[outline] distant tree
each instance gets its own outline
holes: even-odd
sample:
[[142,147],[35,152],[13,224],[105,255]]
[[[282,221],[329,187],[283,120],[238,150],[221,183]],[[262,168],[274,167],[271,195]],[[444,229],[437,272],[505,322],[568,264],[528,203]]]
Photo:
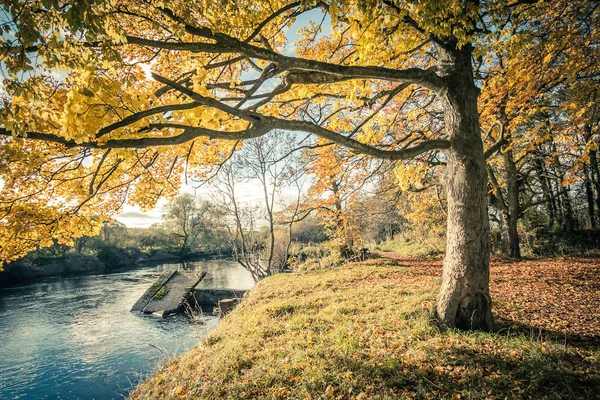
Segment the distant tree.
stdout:
[[323,224],[325,222],[320,218],[313,215],[309,215],[295,223],[293,227],[292,238],[293,241],[304,243],[317,243],[324,242],[327,238]]
[[106,244],[118,245],[123,246],[128,239],[128,229],[125,224],[118,221],[112,221],[108,222],[105,222],[101,230],[100,235],[100,239]]
[[210,236],[211,232],[219,225],[222,214],[221,210],[209,201],[197,202],[193,196],[189,194],[184,194],[179,196],[171,203],[166,208],[164,216],[164,228],[167,233],[175,237],[179,253],[182,255],[190,254],[193,250],[202,248],[206,239]]

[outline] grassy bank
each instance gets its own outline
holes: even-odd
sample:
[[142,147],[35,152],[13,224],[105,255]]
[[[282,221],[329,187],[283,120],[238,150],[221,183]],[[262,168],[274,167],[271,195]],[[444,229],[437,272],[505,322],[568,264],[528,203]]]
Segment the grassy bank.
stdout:
[[[596,398],[600,393],[600,353],[595,328],[564,335],[553,335],[551,317],[536,322],[520,312],[521,300],[502,293],[495,293],[496,312],[504,329],[495,334],[443,331],[436,326],[431,311],[440,280],[440,262],[412,262],[400,260],[373,260],[342,267],[273,277],[262,281],[235,311],[222,321],[218,329],[196,348],[167,364],[132,394],[135,399],[157,398],[250,399],[326,399],[466,398],[473,399],[516,398]],[[520,277],[503,272],[504,265],[498,265],[493,275],[492,282],[518,288]],[[590,267],[583,266],[583,271],[598,274],[598,265],[592,263]],[[600,314],[596,307],[591,311],[592,325]],[[584,286],[583,290],[595,290],[590,296],[598,296],[597,288]],[[507,284],[505,275],[517,280]],[[548,324],[548,328],[536,326],[535,323]]]

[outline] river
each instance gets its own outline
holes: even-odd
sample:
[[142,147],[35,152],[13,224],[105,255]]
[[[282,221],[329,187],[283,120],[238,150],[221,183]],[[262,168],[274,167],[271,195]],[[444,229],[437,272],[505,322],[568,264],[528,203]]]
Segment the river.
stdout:
[[207,270],[207,276],[198,287],[249,289],[253,283],[249,274],[236,263],[228,260],[192,262],[145,267],[119,273],[89,276],[53,278],[19,287],[0,289],[0,399],[106,399],[123,398],[158,365],[192,347],[219,323],[216,316],[204,316],[194,323],[184,316],[173,316],[162,319],[129,312],[130,308],[164,270],[183,269]]

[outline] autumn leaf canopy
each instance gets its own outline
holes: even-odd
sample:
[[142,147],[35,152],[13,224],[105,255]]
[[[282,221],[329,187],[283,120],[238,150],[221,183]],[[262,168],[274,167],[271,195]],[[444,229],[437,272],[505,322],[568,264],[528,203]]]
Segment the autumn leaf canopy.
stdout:
[[367,1],[259,1],[29,0],[2,1],[1,69],[4,74],[0,130],[0,238],[0,259],[8,261],[55,240],[67,244],[75,237],[98,232],[99,227],[126,203],[152,208],[160,197],[175,197],[184,179],[204,180],[246,140],[277,130],[311,135],[318,143],[335,143],[353,154],[390,160],[403,160],[442,151],[452,145],[444,132],[443,100],[448,88],[444,66],[440,62],[438,49],[472,47],[481,64],[493,64],[495,49],[534,16],[551,15],[560,4],[569,10],[568,2],[498,1],[483,2],[451,0],[406,2],[393,0]]

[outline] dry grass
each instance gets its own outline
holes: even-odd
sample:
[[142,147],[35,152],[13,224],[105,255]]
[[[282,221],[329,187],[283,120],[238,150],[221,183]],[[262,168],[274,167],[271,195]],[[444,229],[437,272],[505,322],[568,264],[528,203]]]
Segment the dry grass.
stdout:
[[[531,306],[528,300],[538,298],[530,289],[544,281],[535,274],[547,272],[549,287],[559,284],[556,279],[566,279],[579,297],[569,294],[574,300],[598,296],[597,287],[586,283],[597,277],[600,269],[597,262],[582,262],[570,276],[563,267],[556,270],[534,262],[499,264],[493,267],[492,281],[497,312],[505,329],[495,334],[458,332],[440,330],[431,318],[431,310],[439,283],[440,261],[378,259],[335,268],[272,277],[262,281],[236,309],[197,347],[166,365],[132,394],[132,398],[273,399],[335,399],[464,398],[474,399],[515,398],[597,398],[600,394],[600,350],[596,340],[599,332],[589,327],[600,319],[599,308],[585,308],[585,313],[596,320],[573,319],[566,336],[551,325],[555,320],[547,316],[538,320],[518,311]],[[566,300],[557,306],[559,318],[565,318],[564,305],[572,308]],[[550,310],[555,300],[547,300],[541,307]],[[560,300],[560,291],[548,295]],[[508,288],[522,296],[511,297]],[[530,280],[521,279],[520,268]],[[589,340],[571,342],[571,337]],[[573,265],[573,260],[566,260],[564,266]]]

